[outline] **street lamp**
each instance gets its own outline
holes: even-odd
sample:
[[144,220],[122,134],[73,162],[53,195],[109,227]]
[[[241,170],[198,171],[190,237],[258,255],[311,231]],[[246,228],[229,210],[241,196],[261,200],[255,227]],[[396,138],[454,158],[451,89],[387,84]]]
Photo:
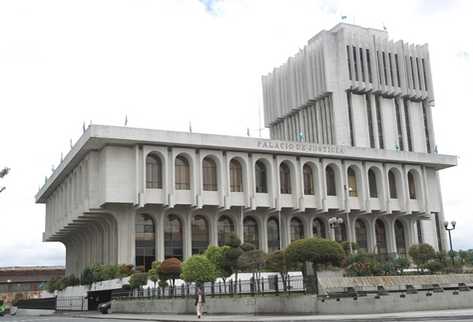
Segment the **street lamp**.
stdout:
[[342,224],[343,224],[344,221],[343,218],[339,217],[331,217],[328,219],[328,223],[331,230],[333,231],[334,237],[336,240],[335,235],[335,228]]
[[444,224],[444,229],[448,231],[450,248],[450,254],[452,262],[452,265],[454,265],[454,256],[452,244],[451,231],[454,230],[455,230],[456,222],[457,221],[451,221],[450,223],[447,221],[446,221],[442,224]]

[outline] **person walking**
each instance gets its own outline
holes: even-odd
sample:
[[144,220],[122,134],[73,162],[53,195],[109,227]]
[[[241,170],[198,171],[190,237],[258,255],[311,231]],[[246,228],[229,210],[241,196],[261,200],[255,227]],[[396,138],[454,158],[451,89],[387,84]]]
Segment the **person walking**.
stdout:
[[205,297],[205,296],[201,288],[197,288],[195,302],[197,317],[200,319],[203,314],[204,309]]

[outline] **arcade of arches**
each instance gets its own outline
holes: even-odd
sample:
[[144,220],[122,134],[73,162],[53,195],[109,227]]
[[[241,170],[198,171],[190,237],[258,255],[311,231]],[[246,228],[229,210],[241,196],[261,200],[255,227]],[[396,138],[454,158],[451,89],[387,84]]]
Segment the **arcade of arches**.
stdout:
[[[409,226],[416,226],[417,222],[410,225],[399,219],[373,218],[358,216],[350,220],[351,234],[345,222],[331,229],[327,222],[328,216],[308,216],[304,214],[287,217],[274,213],[260,216],[257,214],[245,215],[242,220],[233,213],[217,215],[217,217],[202,213],[194,214],[188,217],[173,213],[169,213],[162,216],[160,220],[148,214],[136,214],[135,219],[135,264],[138,270],[148,270],[154,260],[175,257],[183,260],[189,256],[203,253],[211,244],[218,245],[223,245],[228,242],[232,233],[238,234],[243,242],[251,244],[255,247],[270,253],[285,247],[290,243],[296,240],[314,236],[341,241],[352,240],[357,243],[359,249],[380,254],[394,253],[405,254],[410,243],[416,242],[409,237],[413,232],[409,230]],[[288,224],[286,229],[281,229],[281,219],[285,218],[282,225]],[[163,253],[159,255],[160,243]],[[163,223],[161,227],[156,223]]]

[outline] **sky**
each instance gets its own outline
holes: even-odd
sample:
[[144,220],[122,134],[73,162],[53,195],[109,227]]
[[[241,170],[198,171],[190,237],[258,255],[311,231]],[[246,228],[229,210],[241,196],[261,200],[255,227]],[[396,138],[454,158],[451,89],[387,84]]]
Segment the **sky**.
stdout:
[[347,22],[380,29],[386,27],[392,39],[401,39],[414,43],[429,43],[435,93],[434,124],[439,153],[458,155],[459,166],[440,171],[445,214],[448,220],[457,220],[457,227],[453,234],[454,248],[472,248],[473,208],[468,206],[472,194],[473,170],[471,90],[473,43],[470,34],[473,29],[473,2],[452,0],[366,1],[335,0],[331,1],[301,0],[174,0],[146,1],[140,0],[44,1],[2,0],[0,4],[0,168],[7,165],[12,170],[0,183],[7,188],[0,195],[0,266],[29,265],[64,265],[65,247],[59,243],[42,243],[45,209],[34,202],[34,196],[51,171],[79,137],[84,123],[123,125],[126,116],[128,126],[187,131],[191,121],[194,132],[198,132],[244,136],[248,127],[252,136],[259,136],[262,102],[261,75],[269,72],[303,47],[311,37],[323,29],[330,29],[345,17]]

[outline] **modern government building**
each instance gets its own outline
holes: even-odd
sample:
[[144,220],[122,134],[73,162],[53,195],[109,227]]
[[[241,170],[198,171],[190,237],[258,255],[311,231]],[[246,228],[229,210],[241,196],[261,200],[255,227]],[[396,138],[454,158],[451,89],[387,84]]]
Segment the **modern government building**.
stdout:
[[422,242],[431,244],[436,249],[446,250],[446,236],[443,227],[444,216],[438,171],[458,164],[455,156],[437,154],[431,114],[434,96],[428,46],[390,40],[386,31],[342,23],[327,31],[323,30],[314,37],[294,56],[262,78],[265,126],[270,129],[270,139],[216,135],[97,125],[90,125],[37,194],[36,201],[47,205],[44,241],[58,241],[66,246],[66,273],[79,274],[85,267],[95,264],[133,264],[139,269],[148,269],[153,260],[174,257],[185,259],[204,250],[210,245],[223,244],[231,233],[235,233],[243,240],[266,252],[284,248],[294,240],[312,236],[356,242],[360,249],[381,254],[404,254],[410,245]]

